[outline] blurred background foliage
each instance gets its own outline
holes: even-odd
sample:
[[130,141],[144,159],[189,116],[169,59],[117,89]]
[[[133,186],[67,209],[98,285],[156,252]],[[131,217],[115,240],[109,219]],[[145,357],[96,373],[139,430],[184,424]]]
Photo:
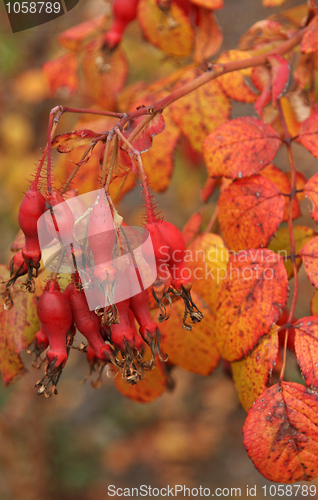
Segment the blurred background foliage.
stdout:
[[[262,498],[261,486],[267,483],[255,470],[242,445],[241,430],[246,415],[239,403],[232,381],[222,366],[210,377],[202,377],[177,369],[172,373],[177,385],[173,392],[166,393],[153,403],[144,405],[135,403],[123,397],[106,377],[102,388],[96,392],[89,384],[78,385],[85,375],[86,368],[82,355],[73,352],[59,384],[59,396],[48,400],[39,398],[34,387],[38,374],[33,370],[10,388],[0,388],[0,500],[92,500],[108,498],[107,487],[111,483],[119,487],[136,487],[144,484],[156,487],[179,484],[191,487],[242,487],[242,498],[246,498],[246,486],[258,486],[257,498]],[[49,109],[58,104],[76,106],[78,97],[72,98],[62,91],[54,100],[48,98],[47,84],[40,69],[43,63],[63,52],[56,42],[56,35],[68,28],[109,10],[109,5],[101,0],[81,1],[71,12],[47,24],[12,35],[3,3],[0,4],[0,220],[0,248],[1,262],[10,262],[9,248],[18,230],[17,213],[23,192],[45,145]],[[166,192],[157,195],[156,199],[165,218],[181,228],[193,212],[201,207],[200,192],[206,178],[205,167],[200,156],[191,152],[183,139],[176,152],[176,165],[171,185]],[[123,46],[129,61],[129,84],[142,79],[150,83],[178,68],[178,64],[142,40],[137,23],[132,23],[125,34]],[[223,51],[235,48],[241,35],[255,22],[282,9],[263,9],[260,0],[225,0],[225,8],[216,14],[224,35]],[[140,224],[142,215],[140,190],[138,186],[119,203],[118,210],[128,224]],[[316,161],[303,149],[296,147],[296,158],[305,174],[312,175],[316,170]],[[298,314],[309,314],[309,305],[312,289],[302,274]],[[62,118],[57,133],[73,129],[77,117],[67,115]],[[255,113],[250,105],[233,103],[233,117]],[[205,224],[209,220],[217,199],[215,194],[204,213]],[[283,151],[277,160],[281,167],[288,168]],[[288,0],[284,5],[286,9],[303,2]],[[312,222],[309,214],[299,222],[311,226]],[[25,364],[30,367],[29,356],[24,355]]]

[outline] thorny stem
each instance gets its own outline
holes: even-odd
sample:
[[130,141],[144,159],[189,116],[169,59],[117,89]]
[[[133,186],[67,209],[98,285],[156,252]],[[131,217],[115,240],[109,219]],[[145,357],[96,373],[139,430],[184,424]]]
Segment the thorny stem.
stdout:
[[154,211],[148,186],[147,177],[145,173],[140,153],[139,151],[135,149],[128,139],[126,139],[120,131],[119,128],[115,127],[115,132],[122,140],[132,152],[138,164],[140,174],[144,192],[146,207],[147,215],[147,219],[149,223],[153,223],[157,221]]
[[[48,139],[49,139],[43,152],[42,157],[38,166],[35,177],[32,184],[31,188],[32,190],[36,190],[37,188],[41,173],[44,164],[45,158],[48,152],[49,144],[52,140],[55,135],[56,129],[60,118],[62,114],[61,112],[58,113],[53,121],[53,125],[51,119],[51,114],[56,112],[55,111],[60,108],[53,108],[55,109],[51,110],[48,128]],[[50,120],[51,122],[51,127],[50,124]]]
[[[296,194],[296,170],[290,135],[280,101],[278,99],[277,104],[285,135],[285,140],[288,151],[289,160],[291,169],[291,188],[288,213],[288,223],[290,243],[290,255],[293,267],[294,281],[294,287],[292,303],[287,322],[291,326],[294,314],[298,295],[298,273],[295,258],[295,240],[293,230],[293,225],[292,212],[293,204]],[[279,381],[282,382],[284,375],[286,360],[288,333],[288,329],[287,327],[285,336],[284,345],[283,361]]]
[[106,179],[107,165],[109,154],[110,149],[110,145],[112,137],[110,137],[110,135],[107,136],[104,154],[102,170],[101,187],[104,187],[106,183]]
[[[113,145],[113,149],[110,161],[110,164],[107,176],[106,182],[105,185],[102,181],[102,187],[105,187],[105,192],[108,196],[109,194],[109,187],[111,182],[115,167],[117,166],[118,152],[118,138],[116,135],[114,141]],[[105,164],[105,172],[106,170],[106,162]],[[109,141],[109,145],[110,143],[110,139]],[[105,150],[105,154],[106,156],[106,152]],[[104,163],[103,166],[104,168]]]
[[[52,193],[52,185],[51,172],[52,168],[51,161],[51,148],[52,136],[53,124],[54,122],[54,133],[59,120],[62,114],[61,107],[57,106],[51,110],[49,118],[48,132],[47,157],[48,155],[47,162],[47,188],[49,193]],[[58,113],[56,117],[55,117],[53,122],[53,117],[57,111]]]
[[215,222],[216,222],[218,215],[218,207],[217,205],[208,224],[206,227],[205,232],[209,232],[211,231],[213,227]]

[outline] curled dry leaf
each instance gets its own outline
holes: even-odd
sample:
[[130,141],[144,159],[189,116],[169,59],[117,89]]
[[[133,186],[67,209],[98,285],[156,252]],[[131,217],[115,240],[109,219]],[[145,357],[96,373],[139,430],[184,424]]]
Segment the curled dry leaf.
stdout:
[[56,136],[55,137],[52,142],[52,148],[56,147],[58,152],[63,153],[68,153],[72,151],[76,148],[82,146],[89,145],[93,139],[101,135],[91,130],[78,130],[74,131],[68,133]]
[[281,140],[277,132],[269,125],[253,117],[245,117],[232,120],[219,125],[215,130],[206,137],[203,143],[203,153],[210,176],[214,177],[222,175],[226,177],[239,178],[251,175],[257,173],[272,161],[280,146]]
[[275,109],[276,107],[276,102],[286,91],[288,86],[290,74],[290,67],[289,63],[286,58],[278,54],[271,54],[267,56],[267,60],[271,67],[271,76],[272,84],[271,82],[272,90],[272,100]]
[[274,325],[271,329],[270,333],[262,338],[260,342],[248,356],[242,360],[231,363],[233,378],[240,401],[244,409],[248,411],[257,397],[264,391],[269,384],[272,370],[276,362],[278,351],[278,326]]
[[262,336],[268,334],[272,326],[278,319],[287,300],[288,292],[288,283],[286,270],[282,258],[268,249],[253,249],[241,251],[229,257],[226,278],[223,280],[218,300],[217,315],[218,347],[222,357],[229,361],[236,361],[242,359],[251,352],[258,343]]
[[308,481],[316,478],[318,467],[318,394],[299,384],[288,382],[283,382],[274,385],[261,394],[249,411],[243,429],[243,439],[248,454],[258,471],[267,479],[281,483],[289,483],[303,480]]
[[273,182],[260,175],[256,175],[245,179],[238,179],[231,183],[229,187],[222,192],[219,198],[218,206],[219,208],[218,219],[220,223],[221,229],[228,247],[236,251],[247,248],[254,247],[266,247],[270,239],[276,231],[283,218],[285,203],[285,199],[281,192]]
[[262,112],[264,107],[268,105],[271,101],[271,77],[269,69],[265,66],[257,66],[253,68],[251,77],[253,83],[261,93],[255,102],[254,107],[258,113],[262,118]]

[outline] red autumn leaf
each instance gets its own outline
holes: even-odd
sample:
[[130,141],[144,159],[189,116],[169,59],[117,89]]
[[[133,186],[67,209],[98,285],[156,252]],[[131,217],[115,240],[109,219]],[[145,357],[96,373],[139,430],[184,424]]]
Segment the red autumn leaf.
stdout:
[[192,298],[199,309],[204,315],[204,319],[199,323],[194,325],[192,332],[187,331],[182,328],[182,319],[184,315],[184,305],[182,301],[178,301],[172,304],[170,319],[160,325],[160,330],[162,335],[161,344],[163,353],[168,353],[170,362],[183,368],[191,372],[207,376],[213,372],[219,363],[220,357],[216,344],[215,317],[210,310],[199,297],[197,293],[193,291]]
[[249,411],[243,429],[243,438],[246,449],[256,468],[266,479],[281,483],[287,483],[304,480],[309,481],[317,477],[318,461],[318,395],[300,384],[289,382],[281,382],[269,388],[260,395]]
[[224,238],[229,248],[236,251],[247,248],[266,247],[270,239],[276,231],[283,218],[285,203],[285,199],[281,192],[273,182],[260,175],[256,175],[245,179],[238,179],[231,183],[229,187],[222,192],[219,198],[218,205],[219,209],[218,218]]
[[78,73],[78,64],[77,55],[70,52],[56,59],[54,59],[43,64],[42,69],[48,80],[50,88],[50,96],[53,98],[59,89],[67,89],[68,95],[72,95],[77,89],[79,84]]
[[307,53],[312,53],[317,51],[318,49],[318,15],[316,15],[310,22],[307,27],[304,35],[302,39],[301,48],[302,52]]
[[276,107],[276,102],[286,91],[288,86],[290,74],[290,67],[289,63],[286,58],[278,54],[271,54],[267,56],[267,60],[271,67],[272,93],[272,100],[275,109]]
[[[219,125],[225,121],[228,120],[231,108],[229,100],[224,93],[218,81],[214,80],[195,90],[189,94],[176,101],[170,106],[173,118],[183,133],[189,140],[193,148],[198,152],[202,152],[202,144],[204,137],[215,129]],[[190,82],[195,78],[201,75],[202,71],[198,68],[190,68],[179,80],[176,89]]]
[[295,351],[298,363],[300,367],[302,375],[307,385],[316,389],[318,389],[318,316],[311,316],[300,319],[294,326],[295,330]]
[[185,258],[185,263],[191,274],[193,284],[193,288],[200,297],[204,301],[215,315],[217,302],[222,283],[226,275],[226,271],[228,260],[228,251],[224,244],[223,239],[218,235],[210,233],[202,233],[192,242],[187,250]]
[[212,11],[208,8],[199,7],[197,11],[197,30],[195,40],[194,61],[199,65],[214,55],[221,47],[223,40],[223,34]]
[[318,221],[318,174],[314,174],[308,181],[304,187],[304,194],[312,201],[313,205],[313,207],[311,212],[311,216],[317,223]]
[[272,161],[280,146],[281,140],[276,131],[269,125],[253,117],[245,117],[232,120],[219,125],[215,130],[206,137],[203,143],[203,153],[210,176],[214,177],[222,175],[226,177],[239,178],[251,175],[257,173]]
[[[283,228],[279,228],[276,234],[270,243],[268,248],[278,254],[283,258],[288,256],[291,254],[291,250],[289,230],[288,226]],[[300,226],[294,225],[293,230],[295,245],[295,253],[298,254],[303,247],[313,238],[315,233],[311,228],[304,226]],[[292,263],[290,259],[284,261],[285,266],[287,271],[288,279],[292,277],[294,273]],[[297,269],[299,269],[301,264],[301,258],[296,258],[295,261]]]
[[314,237],[300,250],[299,254],[302,258],[307,276],[315,288],[318,289],[318,237]]
[[[13,297],[14,303],[14,307],[8,311],[1,309],[0,312],[0,369],[4,385],[9,385],[26,372],[20,357],[20,352],[26,349],[30,344],[39,328],[39,322],[36,311],[37,299],[36,294],[31,294],[19,292]],[[9,278],[9,273],[6,266],[0,265],[0,281]]]
[[317,139],[318,129],[318,113],[312,115],[303,122],[300,128],[297,140],[299,142],[307,149],[311,152],[312,155],[318,158],[318,143]]
[[257,66],[253,68],[251,77],[253,83],[257,89],[261,91],[260,95],[254,103],[254,107],[258,114],[262,117],[262,111],[264,107],[268,105],[271,101],[271,77],[269,69],[265,66]]
[[178,5],[172,3],[168,11],[161,10],[157,4],[156,0],[139,0],[138,7],[138,20],[145,38],[151,43],[169,55],[177,57],[188,57],[192,51],[194,40],[194,32],[189,19]]
[[[257,96],[248,84],[243,75],[247,73],[245,69],[245,73],[242,71],[236,71],[228,73],[218,77],[218,81],[221,85],[224,91],[229,97],[238,101],[246,102],[250,103],[255,101],[257,98]],[[233,61],[245,60],[250,58],[252,56],[247,52],[236,50],[231,50],[226,52],[222,53],[217,62],[217,63],[222,64]]]
[[88,93],[95,101],[97,105],[109,110],[115,109],[116,105],[116,95],[123,87],[127,77],[128,71],[128,64],[125,54],[119,46],[112,52],[103,52],[100,46],[101,39],[97,38],[84,51],[82,60],[83,78],[86,85],[86,89]]
[[268,334],[272,326],[278,319],[282,309],[286,304],[288,293],[288,283],[286,270],[280,256],[267,249],[253,249],[241,251],[230,256],[227,268],[227,274],[222,284],[218,299],[217,314],[218,347],[222,357],[229,361],[239,360],[246,356],[258,343],[262,336]]
[[99,137],[97,136],[101,135],[91,130],[79,130],[73,131],[68,133],[56,136],[55,137],[52,142],[52,148],[56,147],[58,152],[63,153],[68,153],[78,147],[90,144],[94,138]]
[[224,5],[224,0],[189,0],[192,1],[190,2],[195,4],[207,8],[205,9],[214,10],[222,9]]
[[199,234],[202,221],[202,214],[198,212],[195,212],[189,219],[185,225],[182,230],[182,234],[186,244],[190,244],[195,237]]
[[[159,134],[164,130],[165,126],[165,122],[162,114],[156,114],[151,121],[141,131],[136,138],[130,140],[136,150],[137,150],[141,153],[148,151],[152,145],[152,139],[155,135]],[[133,134],[134,130],[145,117],[141,116],[134,119],[129,122],[123,133],[123,134],[128,140],[131,134]],[[122,147],[128,150],[126,146],[123,143]]]
[[[275,164],[270,164],[261,171],[261,175],[272,181],[283,194],[285,195],[289,195],[291,191],[291,185],[286,173],[280,170]],[[292,208],[292,218],[294,219],[301,216],[300,208],[298,200],[294,197]],[[289,215],[289,198],[286,196],[285,199],[285,205],[283,217],[282,221],[287,223]]]
[[91,19],[87,21],[76,25],[68,29],[60,34],[57,38],[57,42],[63,47],[69,50],[80,51],[83,47],[84,43],[90,38],[97,35],[105,26],[107,21],[107,16],[103,15]]
[[263,337],[260,342],[247,357],[240,361],[233,362],[231,365],[233,378],[240,401],[244,409],[248,411],[257,397],[264,391],[269,384],[272,370],[275,364],[278,352],[278,342],[277,325],[274,325],[269,334]]
[[[145,372],[145,378],[134,385],[128,384],[122,377],[119,372],[114,380],[116,389],[123,395],[134,401],[141,403],[149,403],[155,400],[159,397],[166,391],[168,383],[168,379],[163,366],[158,357],[156,355],[156,366],[153,370]],[[150,359],[149,350],[148,347],[144,357],[145,361]]]

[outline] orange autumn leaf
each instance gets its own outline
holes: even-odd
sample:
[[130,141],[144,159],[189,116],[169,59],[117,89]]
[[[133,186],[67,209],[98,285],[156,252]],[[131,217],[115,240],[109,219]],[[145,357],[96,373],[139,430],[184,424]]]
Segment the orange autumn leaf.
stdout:
[[302,39],[301,48],[302,52],[309,54],[310,53],[316,52],[318,49],[318,15],[316,15],[310,22],[307,27],[304,35]]
[[247,248],[266,247],[270,239],[276,231],[283,218],[285,203],[285,199],[281,192],[273,182],[260,175],[256,175],[245,179],[238,179],[231,183],[229,187],[222,192],[219,198],[218,205],[219,209],[218,218],[224,238],[229,248],[236,251]]
[[179,6],[174,3],[172,3],[168,11],[161,10],[157,4],[156,0],[140,0],[138,4],[138,20],[145,38],[151,43],[169,55],[177,57],[186,57],[190,55],[192,51],[194,40],[194,31],[188,18]]
[[125,83],[128,73],[128,63],[124,51],[119,47],[110,53],[104,53],[99,45],[101,40],[96,38],[84,51],[82,59],[83,79],[88,93],[97,105],[109,110],[115,109],[116,103],[116,95],[121,90]]
[[247,357],[240,361],[233,362],[231,365],[233,378],[240,401],[244,409],[248,411],[257,397],[264,391],[269,384],[271,373],[276,361],[278,352],[278,342],[277,325],[274,325],[269,334],[263,337],[260,342]]
[[50,89],[50,96],[53,98],[59,89],[67,89],[69,95],[74,94],[77,89],[79,84],[78,73],[78,62],[76,54],[70,52],[56,59],[54,59],[43,64],[42,69],[47,78]]
[[272,326],[279,318],[281,310],[286,304],[288,293],[288,283],[286,270],[282,258],[268,249],[253,249],[249,250],[243,250],[231,256],[228,263],[226,277],[223,281],[219,295],[217,309],[217,335],[218,348],[223,358],[231,362],[239,360],[246,356],[258,343],[262,336],[268,334]]
[[251,175],[257,173],[272,161],[280,146],[281,140],[276,131],[269,125],[253,117],[244,117],[228,121],[220,125],[211,133],[206,137],[203,143],[203,153],[207,166],[208,171],[210,176],[214,177],[223,175],[225,177],[238,178]]
[[262,0],[262,5],[265,7],[277,7],[283,4],[286,0]]
[[302,258],[306,273],[310,281],[317,290],[318,288],[318,237],[316,236],[309,241],[301,250],[299,254]]
[[[13,297],[14,307],[8,311],[2,308],[0,311],[0,371],[3,379],[4,385],[8,385],[12,383],[26,372],[20,357],[20,352],[26,349],[31,343],[35,335],[39,328],[39,322],[36,311],[37,301],[38,300],[36,294],[31,294],[19,292]],[[9,273],[6,266],[0,265],[0,281],[9,278]]]
[[201,6],[207,9],[212,10],[218,10],[223,8],[224,6],[224,0],[190,0],[191,2],[199,6]]
[[318,316],[311,316],[300,319],[294,326],[295,332],[295,351],[298,363],[303,377],[307,385],[316,389],[318,389]]
[[220,49],[223,41],[223,35],[215,17],[213,12],[205,8],[199,8],[197,14],[198,18],[197,25],[197,30],[195,40],[194,61],[199,65],[212,56]]
[[[254,102],[257,98],[257,96],[252,90],[245,80],[243,72],[239,71],[233,71],[235,72],[227,73],[219,77],[218,76],[218,81],[221,85],[224,91],[230,98],[240,101],[249,103]],[[247,52],[236,50],[231,50],[221,54],[217,61],[219,64],[223,64],[229,62],[249,59],[252,56]]]
[[[287,97],[288,96],[285,96],[280,99],[280,102],[288,131],[291,137],[295,137],[298,135],[301,125],[301,124],[298,120],[295,111],[295,105],[292,105],[290,101]],[[283,127],[281,124],[281,126],[283,132]],[[281,122],[280,118],[279,119]]]
[[218,235],[210,233],[203,233],[196,237],[187,249],[185,259],[185,263],[191,274],[193,283],[193,288],[200,297],[204,301],[215,315],[217,302],[222,283],[226,275],[226,271],[228,260],[228,251],[224,244],[223,239]]
[[313,205],[312,207],[311,216],[317,223],[318,221],[318,174],[314,174],[308,181],[304,187],[304,193],[311,201]]
[[[284,258],[290,255],[291,249],[289,231],[288,226],[283,228],[279,228],[277,232],[268,247],[271,250],[280,255]],[[315,233],[311,228],[304,226],[293,225],[293,230],[295,245],[295,253],[298,254],[305,245],[313,238]],[[290,259],[284,260],[284,263],[287,271],[288,279],[292,277],[294,273],[292,263]],[[295,261],[297,269],[299,269],[301,264],[301,258],[296,258]]]
[[[146,371],[144,379],[133,385],[127,383],[122,377],[120,373],[118,373],[114,380],[115,387],[122,395],[130,399],[139,403],[149,403],[155,400],[159,397],[166,391],[168,383],[168,379],[166,375],[162,364],[156,355],[156,367],[150,371]],[[149,349],[148,347],[144,359],[147,360],[150,358],[149,353]]]
[[318,394],[299,384],[290,382],[282,382],[272,386],[261,394],[249,411],[243,429],[244,445],[257,470],[268,480],[283,483],[289,483],[303,480],[309,481],[317,477],[318,463]]
[[57,41],[60,45],[68,50],[79,51],[83,48],[85,42],[90,38],[97,35],[105,27],[107,20],[107,16],[102,15],[76,25],[70,28],[63,32],[57,37]]
[[204,318],[201,322],[194,325],[192,332],[182,328],[182,319],[184,315],[184,306],[183,302],[179,300],[172,304],[171,312],[169,320],[160,324],[160,330],[162,335],[161,342],[162,351],[168,354],[170,362],[183,368],[191,372],[207,376],[213,372],[219,363],[220,357],[216,344],[215,317],[210,310],[199,297],[196,292],[192,292],[192,297],[199,310],[204,314]]
[[279,22],[275,21],[271,19],[266,19],[258,21],[252,25],[250,29],[245,33],[238,44],[238,48],[242,50],[250,50],[278,40],[283,40],[288,38],[288,34]]
[[148,181],[152,189],[158,192],[162,192],[166,190],[170,183],[174,166],[174,152],[180,136],[180,130],[171,118],[171,111],[168,109],[164,111],[165,128],[161,134],[157,135],[154,139],[153,147],[142,155],[143,164]]
[[[265,177],[271,181],[275,184],[282,194],[287,195],[291,193],[291,185],[286,173],[279,169],[276,165],[271,163],[267,166],[261,171],[261,176]],[[299,203],[297,199],[298,198],[294,198],[292,208],[292,218],[295,219],[301,215]],[[283,217],[282,221],[287,223],[289,215],[289,199],[286,195],[285,199],[285,204]]]
[[[189,94],[176,101],[170,106],[173,118],[183,133],[189,140],[193,148],[198,152],[202,152],[202,144],[204,137],[215,129],[219,125],[228,119],[231,107],[229,101],[216,79],[195,90]],[[197,68],[191,68],[180,78],[175,88],[178,88],[186,84],[202,74],[201,70]]]
[[301,125],[297,139],[297,141],[301,143],[304,147],[310,151],[312,155],[318,158],[318,143],[317,139],[318,135],[318,114],[316,113],[305,120]]

